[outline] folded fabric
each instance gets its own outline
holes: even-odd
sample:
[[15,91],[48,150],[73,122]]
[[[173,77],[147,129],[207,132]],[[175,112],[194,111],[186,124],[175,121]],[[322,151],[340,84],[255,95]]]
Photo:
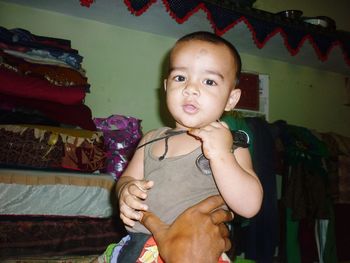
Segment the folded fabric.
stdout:
[[24,124],[39,125],[56,126],[60,126],[60,123],[54,121],[46,117],[35,112],[26,112],[19,110],[14,109],[14,110],[1,109],[1,104],[0,106],[0,124]]
[[36,57],[37,60],[48,59],[52,60],[67,66],[72,67],[75,69],[80,69],[83,57],[77,54],[73,54],[65,52],[59,51],[51,51],[47,48],[43,49],[38,49],[28,48],[24,46],[14,45],[5,43],[0,41],[0,48],[6,52],[14,55],[20,57],[32,57],[30,56]]
[[6,43],[11,44],[15,44],[23,46],[34,47],[36,48],[41,47],[48,47],[55,48],[71,52],[72,53],[78,53],[78,51],[71,48],[71,41],[66,39],[55,38],[51,37],[35,35],[29,31],[21,28],[7,29],[0,26],[0,40]]
[[21,75],[33,76],[48,80],[52,84],[59,86],[63,86],[68,87],[78,85],[85,86],[87,92],[89,86],[87,82],[87,78],[80,72],[71,68],[52,65],[45,64],[33,63],[27,61],[21,58],[13,56],[4,52],[0,50],[0,67],[5,68],[11,69]]
[[78,129],[71,129],[47,126],[42,126],[0,125],[0,140],[2,143],[0,150],[0,164],[5,166],[16,167],[44,169],[71,170],[89,173],[105,169],[106,157],[103,136],[102,132],[95,132]]
[[30,55],[34,55],[45,58],[49,58],[61,61],[77,69],[81,68],[81,64],[83,57],[78,54],[78,51],[71,48],[67,46],[63,47],[59,46],[53,39],[47,39],[42,42],[38,41],[39,38],[32,34],[28,31],[20,28],[10,30],[0,27],[0,44],[3,49],[6,49],[20,51],[26,54]]
[[21,75],[9,70],[0,67],[0,92],[4,94],[21,97],[27,98],[31,98],[49,101],[56,102],[68,105],[78,104],[82,103],[85,97],[85,88],[81,86],[75,86],[68,89],[63,87],[58,87],[52,84],[45,80],[34,77]]
[[95,131],[96,127],[92,119],[92,114],[90,108],[82,103],[74,105],[66,105],[59,103],[47,101],[28,98],[24,98],[2,94],[0,92],[0,108],[9,110],[13,109],[26,111],[30,110],[37,111],[42,114],[53,120],[61,123],[67,125],[77,126],[83,129]]

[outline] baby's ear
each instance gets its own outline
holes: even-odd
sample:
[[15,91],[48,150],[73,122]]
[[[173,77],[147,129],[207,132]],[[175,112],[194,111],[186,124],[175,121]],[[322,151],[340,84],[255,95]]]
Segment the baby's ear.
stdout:
[[241,95],[241,90],[239,89],[233,89],[230,94],[225,108],[225,111],[231,111],[235,107],[239,100]]
[[167,87],[167,79],[164,79],[163,86],[166,93]]

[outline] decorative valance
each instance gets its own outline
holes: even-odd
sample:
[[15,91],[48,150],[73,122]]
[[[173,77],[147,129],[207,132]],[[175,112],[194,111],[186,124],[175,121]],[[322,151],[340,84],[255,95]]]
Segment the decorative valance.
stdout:
[[[274,14],[260,10],[231,5],[229,6],[222,4],[228,1],[212,1],[193,0],[189,1],[169,0],[162,0],[168,13],[177,23],[181,24],[187,21],[192,15],[201,10],[207,14],[207,18],[210,22],[214,32],[219,35],[223,35],[228,31],[234,28],[239,22],[244,22],[251,32],[255,45],[261,50],[269,40],[278,33],[283,37],[285,47],[292,56],[298,54],[305,41],[309,40],[315,51],[319,60],[326,61],[331,51],[335,46],[339,46],[342,51],[346,63],[350,66],[350,33],[323,28],[319,26],[311,25],[305,23],[301,21],[294,21],[281,18]],[[133,15],[140,16],[147,11],[149,7],[158,0],[124,0],[125,4]],[[79,0],[82,6],[90,7],[94,0]]]

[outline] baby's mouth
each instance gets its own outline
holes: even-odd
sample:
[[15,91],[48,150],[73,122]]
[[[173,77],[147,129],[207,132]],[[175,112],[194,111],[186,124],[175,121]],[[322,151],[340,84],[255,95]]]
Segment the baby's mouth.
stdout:
[[183,110],[187,113],[188,113],[192,114],[197,112],[198,110],[198,109],[195,105],[191,104],[186,104],[184,105],[183,106]]

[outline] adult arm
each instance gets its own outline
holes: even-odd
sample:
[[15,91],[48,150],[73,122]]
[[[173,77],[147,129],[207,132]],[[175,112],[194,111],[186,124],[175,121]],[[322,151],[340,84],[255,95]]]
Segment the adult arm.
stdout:
[[217,263],[221,254],[231,248],[231,243],[229,237],[229,231],[224,223],[233,219],[232,213],[220,208],[224,203],[223,199],[219,196],[212,196],[184,211],[171,225],[167,225],[151,212],[143,212],[143,216],[141,222],[153,235],[158,247],[159,252],[163,260],[167,263],[176,263],[180,262],[185,263],[200,262]]

